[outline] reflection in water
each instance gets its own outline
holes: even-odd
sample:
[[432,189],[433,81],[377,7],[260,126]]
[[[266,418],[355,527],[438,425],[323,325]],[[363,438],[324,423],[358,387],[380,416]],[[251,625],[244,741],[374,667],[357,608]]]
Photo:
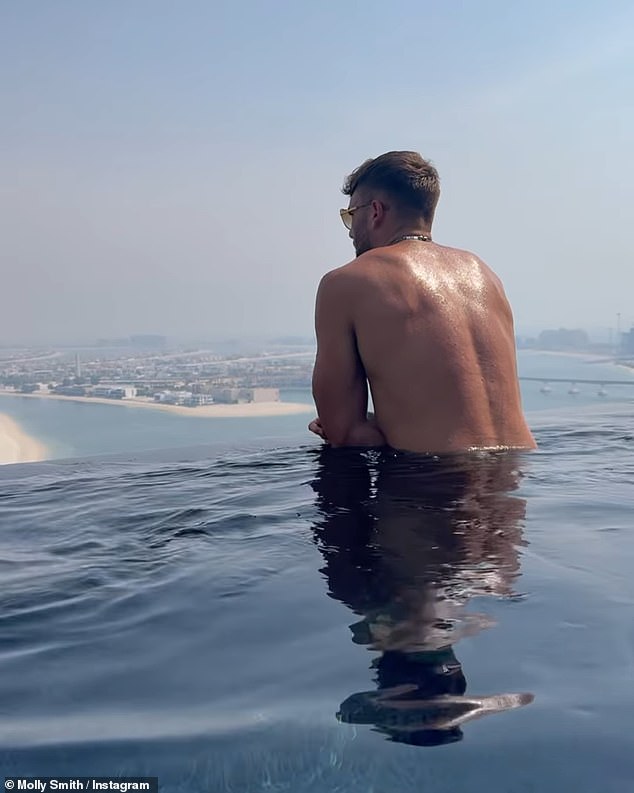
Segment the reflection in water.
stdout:
[[518,547],[521,543],[526,502],[512,493],[519,485],[521,456],[513,452],[481,453],[441,459],[410,454],[325,448],[321,448],[317,476],[313,483],[321,515],[314,528],[314,538],[324,558],[329,594],[362,618],[351,625],[352,641],[380,653],[372,663],[378,690],[352,694],[340,705],[339,720],[356,724],[371,724],[395,741],[427,746],[462,740],[461,724],[489,713],[507,710],[532,702],[532,694],[504,694],[482,697],[466,697],[467,680],[452,647],[458,640],[493,624],[485,615],[466,612],[466,604],[475,596],[514,597],[513,583],[519,574]]

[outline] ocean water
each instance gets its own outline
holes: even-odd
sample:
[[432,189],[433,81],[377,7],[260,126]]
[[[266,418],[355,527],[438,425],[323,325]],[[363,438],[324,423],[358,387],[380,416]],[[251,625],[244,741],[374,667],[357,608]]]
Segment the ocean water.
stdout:
[[[524,395],[539,405],[528,413],[540,450],[518,455],[479,455],[442,460],[323,449],[302,430],[271,439],[269,430],[168,449],[0,467],[0,768],[7,775],[158,775],[162,791],[465,792],[622,793],[634,785],[630,730],[634,717],[634,491],[634,406],[629,396],[585,394],[540,394],[538,382]],[[557,369],[585,364],[562,358]],[[112,417],[136,412],[106,407]]]
[[[307,425],[313,417],[310,413],[263,417],[233,418],[218,418],[198,417],[194,414],[185,416],[165,412],[124,407],[116,404],[108,405],[3,395],[0,399],[0,412],[7,414],[19,422],[24,431],[42,441],[47,447],[52,459],[93,456],[117,453],[133,453],[179,447],[206,446],[231,442],[248,442],[253,439],[265,442],[286,437],[295,437],[307,430]],[[283,401],[314,405],[309,390],[282,392]]]
[[[24,430],[46,443],[53,459],[146,451],[230,443],[242,443],[257,439],[261,444],[308,434],[306,428],[312,414],[305,414],[271,417],[237,418],[203,418],[173,415],[163,412],[104,405],[0,396],[0,411],[8,414],[22,425]],[[562,410],[572,412],[584,407],[634,403],[634,370],[615,366],[609,363],[592,363],[593,359],[520,350],[517,361],[522,376],[570,378],[571,384],[575,378],[631,381],[633,386],[607,386],[605,396],[598,396],[598,386],[578,384],[579,394],[569,395],[570,383],[551,383],[551,393],[543,394],[540,382],[523,382],[522,387],[524,409],[529,415]],[[314,406],[310,390],[281,391],[283,401],[304,403]]]

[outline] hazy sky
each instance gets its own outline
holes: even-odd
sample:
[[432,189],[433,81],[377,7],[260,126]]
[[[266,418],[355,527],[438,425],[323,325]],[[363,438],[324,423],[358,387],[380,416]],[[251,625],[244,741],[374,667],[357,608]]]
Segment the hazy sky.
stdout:
[[634,157],[634,8],[630,2],[467,0],[321,1],[215,2],[211,0],[0,0],[0,94],[2,98],[0,208],[0,342],[79,339],[147,332],[206,337],[248,334],[312,333],[314,294],[320,275],[352,258],[353,251],[337,212],[348,200],[339,193],[344,176],[366,158],[393,149],[418,149],[438,166],[443,190],[434,231],[437,242],[475,250],[500,274],[513,304],[518,330],[551,326],[614,327],[618,311],[624,329],[634,320]]

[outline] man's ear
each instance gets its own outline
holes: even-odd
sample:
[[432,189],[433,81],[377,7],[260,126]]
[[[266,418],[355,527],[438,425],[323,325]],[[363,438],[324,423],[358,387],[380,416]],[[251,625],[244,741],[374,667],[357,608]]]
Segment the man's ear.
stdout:
[[381,225],[385,217],[386,205],[382,201],[378,200],[373,200],[371,204],[371,220],[374,227]]

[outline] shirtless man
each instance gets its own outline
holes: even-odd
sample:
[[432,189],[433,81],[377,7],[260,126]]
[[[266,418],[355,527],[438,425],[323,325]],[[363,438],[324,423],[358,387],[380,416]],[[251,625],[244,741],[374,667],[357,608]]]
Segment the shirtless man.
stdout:
[[[316,303],[317,355],[313,375],[313,394],[319,415],[308,427],[333,446],[387,446],[404,451],[439,454],[482,448],[536,448],[523,414],[517,373],[512,312],[499,279],[475,254],[439,245],[431,241],[431,228],[440,191],[437,170],[416,152],[389,152],[362,164],[347,178],[342,192],[350,197],[349,206],[340,213],[355,247],[356,259],[326,274],[320,282]],[[376,417],[368,416],[368,382],[372,395]]]

